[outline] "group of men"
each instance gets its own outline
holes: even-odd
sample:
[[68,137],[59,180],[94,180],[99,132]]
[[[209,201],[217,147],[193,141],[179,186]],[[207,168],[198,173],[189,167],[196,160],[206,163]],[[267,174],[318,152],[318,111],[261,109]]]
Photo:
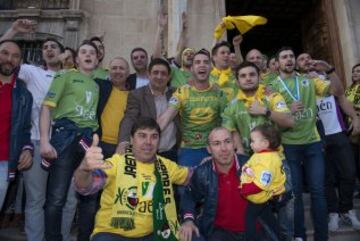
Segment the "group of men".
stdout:
[[[314,240],[328,240],[328,230],[337,231],[340,216],[346,218],[353,226],[360,225],[353,210],[352,197],[355,184],[354,160],[343,120],[338,114],[339,108],[350,117],[353,135],[359,134],[360,123],[354,108],[346,99],[343,86],[333,67],[324,61],[312,60],[309,54],[303,53],[296,58],[293,50],[288,47],[281,48],[267,66],[261,51],[254,49],[248,52],[244,63],[239,55],[241,36],[237,36],[233,42],[236,51],[234,63],[230,62],[231,46],[226,42],[219,42],[209,51],[180,47],[178,67],[161,57],[159,40],[167,21],[160,13],[151,62],[147,53],[143,48],[132,49],[130,57],[135,73],[129,75],[129,65],[125,58],[117,57],[111,60],[107,71],[100,65],[106,51],[100,38],[93,38],[81,43],[74,56],[76,68],[66,69],[63,61],[69,57],[56,39],[45,40],[42,46],[43,68],[21,63],[21,48],[12,38],[18,33],[31,31],[34,26],[30,20],[17,20],[1,38],[0,47],[1,112],[0,173],[0,206],[2,206],[8,184],[18,170],[23,172],[26,195],[25,231],[29,241],[47,240],[52,241],[70,240],[70,230],[78,202],[78,240],[189,240],[257,240],[245,235],[247,227],[246,212],[248,201],[240,194],[239,187],[241,168],[252,153],[250,147],[250,130],[262,124],[275,125],[281,134],[284,157],[283,164],[287,168],[288,196],[278,209],[279,232],[274,232],[273,224],[264,222],[259,217],[259,232],[273,240],[306,240],[302,194],[305,180],[312,200],[311,210],[315,233]],[[324,138],[320,137],[317,125],[317,115],[322,122]],[[325,142],[326,163],[321,139]],[[334,182],[338,183],[339,196],[334,188]],[[173,184],[180,185],[175,192]]]

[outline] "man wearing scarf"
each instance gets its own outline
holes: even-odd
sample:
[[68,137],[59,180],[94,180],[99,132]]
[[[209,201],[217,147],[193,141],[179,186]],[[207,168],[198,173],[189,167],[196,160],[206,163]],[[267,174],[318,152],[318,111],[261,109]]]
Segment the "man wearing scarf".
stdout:
[[222,125],[226,128],[233,132],[236,141],[236,145],[238,153],[243,153],[250,154],[250,130],[258,125],[266,123],[274,123],[283,128],[291,128],[294,122],[292,117],[283,97],[278,93],[269,93],[266,89],[264,85],[259,84],[259,70],[255,64],[247,62],[243,62],[239,67],[236,72],[238,76],[239,91],[236,97],[227,107],[224,111],[222,118],[223,118]]
[[230,49],[231,47],[229,43],[225,41],[221,41],[223,42],[218,43],[213,47],[211,52],[213,64],[213,68],[211,71],[209,79],[211,83],[214,83],[218,85],[222,91],[224,91],[226,95],[228,101],[231,101],[235,97],[237,93],[238,87],[236,83],[236,78],[230,64]]
[[179,226],[176,213],[176,209],[172,184],[186,184],[191,173],[189,169],[179,166],[174,162],[156,155],[160,139],[160,129],[155,120],[148,118],[139,118],[134,124],[131,131],[131,147],[122,155],[116,154],[112,157],[104,161],[101,148],[98,147],[98,137],[94,134],[94,140],[91,147],[87,151],[85,157],[74,175],[75,185],[78,191],[83,194],[92,194],[103,188],[99,210],[96,216],[95,227],[93,232],[92,241],[112,240],[153,241],[161,241],[166,240],[177,241],[177,230]]

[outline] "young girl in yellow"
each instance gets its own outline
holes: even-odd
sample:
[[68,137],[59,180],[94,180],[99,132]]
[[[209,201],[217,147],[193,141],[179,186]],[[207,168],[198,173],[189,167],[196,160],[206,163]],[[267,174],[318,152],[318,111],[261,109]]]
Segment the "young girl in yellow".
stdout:
[[[285,192],[285,186],[286,176],[282,166],[282,157],[278,150],[281,141],[279,132],[271,125],[259,125],[252,130],[250,135],[251,141],[250,146],[254,153],[246,164],[242,167],[241,184],[241,189],[246,189],[242,192],[250,202],[259,204],[264,203],[270,199],[275,195],[279,195]],[[258,187],[257,192],[247,192],[246,184],[252,184]],[[254,186],[252,189],[257,190]]]
[[278,235],[278,229],[275,218],[272,213],[270,204],[267,202],[274,196],[279,195],[285,192],[285,185],[286,177],[282,163],[282,157],[278,150],[281,143],[280,133],[271,125],[266,124],[255,127],[250,134],[251,142],[250,146],[254,153],[243,167],[241,176],[240,189],[241,194],[249,201],[245,219],[246,225],[246,235],[249,240],[256,240],[261,239],[257,236],[256,227],[257,218],[260,217],[263,222],[264,223],[272,228],[274,235]]

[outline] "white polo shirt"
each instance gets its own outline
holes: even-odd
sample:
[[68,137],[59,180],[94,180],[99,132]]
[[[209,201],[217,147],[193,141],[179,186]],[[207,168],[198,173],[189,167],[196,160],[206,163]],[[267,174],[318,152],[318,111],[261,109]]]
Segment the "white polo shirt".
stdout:
[[19,78],[23,80],[26,84],[27,88],[31,93],[33,97],[33,101],[31,121],[32,122],[31,137],[32,140],[40,140],[39,123],[39,119],[42,102],[46,95],[56,72],[50,70],[46,70],[40,67],[35,66],[27,64],[22,64],[20,70],[19,74]]

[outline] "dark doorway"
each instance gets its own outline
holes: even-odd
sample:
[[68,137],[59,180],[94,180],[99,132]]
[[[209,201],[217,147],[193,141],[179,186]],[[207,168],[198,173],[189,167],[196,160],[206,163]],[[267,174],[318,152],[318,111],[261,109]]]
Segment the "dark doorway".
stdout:
[[[304,17],[314,6],[313,0],[232,0],[226,0],[226,14],[231,16],[246,15],[259,15],[267,18],[269,22],[265,25],[257,26],[250,31],[243,35],[244,39],[241,45],[243,54],[246,54],[251,48],[257,48],[265,54],[269,56],[273,55],[277,50],[283,46],[292,46],[297,54],[303,51],[302,37],[302,26]],[[231,39],[238,33],[236,29],[228,32],[228,38]]]
[[[325,60],[336,67],[338,75],[344,80],[344,73],[342,56],[339,37],[339,33],[334,9],[333,0],[226,0],[226,15],[234,16],[245,15],[259,15],[267,18],[269,22],[265,25],[257,26],[243,35],[244,39],[241,45],[242,52],[244,56],[251,48],[256,48],[268,56],[274,55],[278,49],[284,46],[289,46],[293,47],[296,55],[305,52],[310,53],[313,58]],[[230,40],[238,33],[237,30],[228,31],[228,39]]]

